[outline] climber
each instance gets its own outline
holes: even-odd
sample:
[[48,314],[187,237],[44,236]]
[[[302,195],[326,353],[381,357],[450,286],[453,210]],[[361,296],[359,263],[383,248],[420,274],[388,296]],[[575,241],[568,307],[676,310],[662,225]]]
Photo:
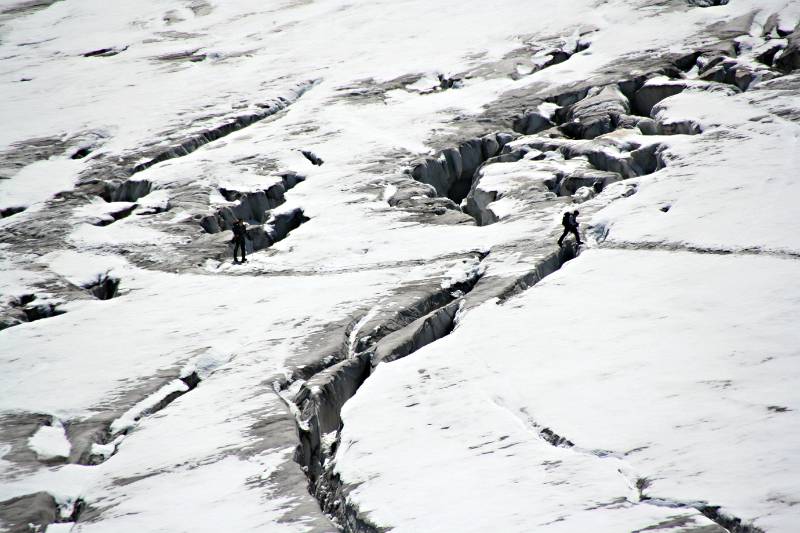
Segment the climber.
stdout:
[[577,217],[580,211],[576,210],[571,213],[569,212],[564,213],[562,220],[562,225],[564,226],[564,230],[558,241],[558,245],[562,247],[564,238],[571,232],[575,237],[577,245],[583,245],[579,235]]
[[237,251],[241,250],[242,257],[241,262],[246,262],[246,239],[250,238],[247,234],[246,227],[242,219],[237,219],[234,223],[232,228],[233,234],[234,252],[233,250],[234,263],[237,263]]

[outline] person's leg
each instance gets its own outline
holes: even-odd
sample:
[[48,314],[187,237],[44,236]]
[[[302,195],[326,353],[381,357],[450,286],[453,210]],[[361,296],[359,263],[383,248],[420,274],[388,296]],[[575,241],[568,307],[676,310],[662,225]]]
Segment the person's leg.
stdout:
[[246,239],[242,238],[241,242],[242,263],[246,261]]
[[577,227],[573,227],[572,229],[571,227],[571,231],[575,237],[577,245],[578,244],[582,244],[581,238],[580,237],[579,232]]
[[561,236],[558,240],[558,244],[560,247],[563,243],[564,238],[568,235],[569,231],[570,231],[569,228],[565,228]]
[[240,248],[244,249],[243,248],[241,241],[239,239],[235,239],[237,240],[234,240],[234,249],[233,254],[234,262],[238,261],[237,255]]

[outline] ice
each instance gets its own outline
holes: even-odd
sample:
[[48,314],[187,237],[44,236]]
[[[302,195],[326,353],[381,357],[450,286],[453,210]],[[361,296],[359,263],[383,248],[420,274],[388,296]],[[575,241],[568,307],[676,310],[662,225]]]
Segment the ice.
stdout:
[[[795,28],[800,10],[787,0],[740,0],[706,10],[677,1],[402,2],[190,2],[144,0],[133,5],[90,1],[8,5],[2,12],[0,130],[0,312],[4,312],[0,339],[0,529],[9,529],[7,501],[39,492],[53,495],[59,516],[78,523],[49,525],[51,531],[333,531],[335,527],[312,495],[297,446],[315,427],[294,402],[305,393],[327,394],[314,375],[341,360],[364,361],[363,345],[444,308],[421,305],[428,300],[449,305],[442,335],[404,359],[363,368],[366,381],[344,405],[343,425],[319,436],[326,463],[340,477],[343,505],[374,525],[399,531],[628,531],[715,528],[711,508],[767,531],[791,531],[798,519],[797,382],[798,238],[794,230],[798,159],[797,73],[778,75],[754,57],[768,44],[760,29],[774,12],[780,32]],[[638,129],[618,129],[599,140],[611,156],[659,143],[665,168],[593,191],[557,197],[546,183],[556,173],[589,168],[589,159],[536,150],[517,162],[485,165],[476,191],[487,193],[491,222],[483,226],[410,180],[412,162],[489,133],[510,130],[515,117],[530,109],[557,121],[559,107],[545,98],[659,71],[673,59],[738,37],[741,64],[760,69],[747,91],[709,90],[692,69],[685,80],[654,79],[650,83],[685,83],[690,89],[657,103],[653,118],[664,123],[694,122],[698,135],[642,135]],[[230,203],[220,190],[256,193],[276,184],[287,171],[304,177],[265,218],[300,208],[309,221],[250,254],[246,265],[231,264],[228,230],[209,234],[199,222]],[[526,288],[548,259],[575,254],[555,246],[562,211],[580,201],[587,248],[538,285]],[[120,281],[114,299],[98,300],[85,288],[107,277]],[[542,70],[551,47],[574,49],[580,42],[590,47]],[[63,310],[57,317],[27,313],[36,302]],[[393,206],[394,200],[416,195],[423,207]],[[452,88],[440,88],[438,74],[462,81]],[[280,111],[249,124],[249,119],[280,103]],[[326,161],[316,167],[301,154],[305,149]],[[267,229],[256,220],[248,221],[251,233]],[[466,297],[463,287],[482,280]]]

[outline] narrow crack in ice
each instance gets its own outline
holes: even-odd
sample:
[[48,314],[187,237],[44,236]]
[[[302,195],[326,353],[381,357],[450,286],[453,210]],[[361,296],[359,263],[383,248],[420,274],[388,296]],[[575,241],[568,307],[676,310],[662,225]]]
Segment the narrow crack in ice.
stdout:
[[[365,325],[377,315],[380,305],[373,306],[353,327],[346,335],[347,359],[338,361],[312,376],[298,388],[292,383],[285,384],[282,391],[276,388],[295,416],[301,441],[295,457],[309,478],[309,490],[318,500],[322,509],[345,531],[377,532],[382,530],[369,522],[347,496],[347,489],[334,472],[334,458],[338,444],[342,425],[340,415],[343,404],[355,394],[371,372],[371,368],[382,361],[387,363],[412,354],[417,350],[450,334],[455,328],[466,297],[484,276],[485,268],[482,264],[489,253],[481,253],[476,264],[472,264],[459,280],[452,277],[442,283],[443,289],[454,295],[416,320],[394,330],[377,327],[368,335],[359,335]],[[561,260],[551,268],[535,268],[515,285],[519,291],[529,287],[577,255],[558,253],[552,256]],[[398,344],[390,343],[385,354],[381,349],[381,343],[396,335],[403,336],[404,340]],[[287,388],[297,388],[297,394],[286,394]],[[551,261],[549,255],[543,262]]]
[[609,242],[602,239],[597,241],[599,248],[617,249],[635,251],[651,251],[655,250],[716,255],[750,255],[775,257],[789,259],[800,259],[800,252],[788,250],[781,250],[767,249],[755,247],[737,248],[729,248],[710,246],[699,246],[686,243],[660,241],[662,242],[629,242],[616,240]]
[[762,529],[746,523],[740,518],[723,511],[720,506],[713,505],[705,501],[682,501],[675,499],[659,497],[651,497],[645,494],[645,490],[650,484],[648,476],[644,476],[636,472],[634,468],[624,460],[625,454],[606,450],[589,448],[575,444],[572,440],[537,422],[531,414],[524,407],[517,410],[510,407],[498,398],[494,398],[492,403],[501,409],[515,416],[539,438],[552,446],[568,449],[576,453],[596,458],[600,460],[611,460],[619,463],[616,469],[630,487],[635,497],[627,499],[632,503],[684,509],[695,509],[714,522],[732,533],[765,533]]

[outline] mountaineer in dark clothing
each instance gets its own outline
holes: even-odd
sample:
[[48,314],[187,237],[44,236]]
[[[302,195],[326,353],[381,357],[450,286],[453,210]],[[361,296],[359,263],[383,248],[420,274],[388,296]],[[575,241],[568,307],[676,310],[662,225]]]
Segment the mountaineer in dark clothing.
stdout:
[[246,238],[249,238],[247,234],[246,227],[244,223],[241,219],[237,219],[234,223],[232,228],[233,234],[234,252],[233,250],[234,262],[237,262],[237,253],[240,249],[242,257],[241,262],[246,262]]
[[558,245],[562,247],[564,238],[571,232],[575,237],[577,245],[583,245],[579,235],[577,217],[580,211],[576,210],[571,213],[569,212],[564,213],[562,220],[562,225],[564,226],[564,230],[558,241]]

